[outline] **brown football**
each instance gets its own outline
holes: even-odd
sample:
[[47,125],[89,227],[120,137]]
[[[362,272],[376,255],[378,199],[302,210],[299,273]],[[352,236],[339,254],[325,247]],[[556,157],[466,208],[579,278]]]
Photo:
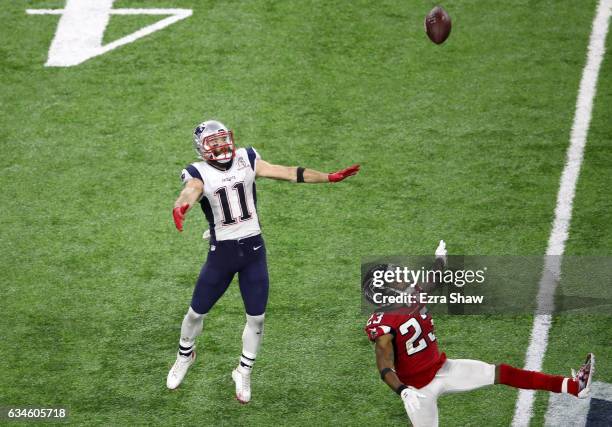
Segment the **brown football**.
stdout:
[[440,6],[436,6],[425,16],[425,30],[431,41],[437,44],[441,44],[449,37],[451,30],[451,19],[447,12]]

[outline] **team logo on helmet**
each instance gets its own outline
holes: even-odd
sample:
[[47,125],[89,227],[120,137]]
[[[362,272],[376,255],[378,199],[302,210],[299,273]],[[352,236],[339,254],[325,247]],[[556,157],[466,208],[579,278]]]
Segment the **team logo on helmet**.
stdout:
[[198,126],[197,126],[194,132],[195,136],[199,138],[204,130],[205,128],[204,126],[200,125]]

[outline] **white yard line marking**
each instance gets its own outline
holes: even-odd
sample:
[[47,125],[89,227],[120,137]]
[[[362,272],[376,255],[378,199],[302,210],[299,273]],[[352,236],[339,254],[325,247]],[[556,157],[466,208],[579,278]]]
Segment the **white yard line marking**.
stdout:
[[75,65],[97,55],[97,51],[101,46],[105,29],[109,21],[113,0],[68,0],[63,13],[58,24],[57,29],[49,50],[46,66],[66,66]]
[[[183,10],[173,14],[151,25],[145,27],[127,36],[121,38],[101,47],[99,55],[105,53],[120,46],[130,43],[140,38],[162,29],[174,23],[191,16],[192,12],[191,10]],[[139,11],[140,13],[132,13],[134,14],[151,14],[145,9]],[[132,12],[133,10],[127,9],[126,11]],[[153,14],[159,14],[158,12]],[[133,14],[131,13],[125,13],[128,14]]]
[[[189,10],[187,9],[179,9],[167,8],[157,9],[154,8],[150,9],[111,9],[110,12],[111,15],[139,15],[141,14],[154,15],[182,14]],[[26,9],[26,13],[32,15],[62,15],[65,11],[65,9]]]
[[[552,230],[549,238],[544,267],[537,296],[538,308],[534,319],[530,341],[526,356],[525,369],[540,371],[548,342],[548,335],[552,319],[550,314],[553,307],[553,300],[561,270],[561,258],[564,252],[572,214],[572,207],[589,128],[599,71],[605,52],[605,41],[608,31],[609,21],[612,10],[612,0],[600,0],[593,23],[588,48],[587,61],[582,74],[565,166],[561,178]],[[520,390],[515,409],[512,425],[516,427],[529,425],[535,393],[531,390]]]
[[[151,9],[112,9],[114,0],[67,0],[64,9],[27,9],[26,13],[33,15],[61,15],[55,35],[50,47],[46,66],[61,67],[68,67],[78,65],[93,57],[101,55],[120,46],[127,44],[152,33],[160,30],[176,22],[191,16],[192,9],[178,9],[174,8],[166,9],[155,8]],[[135,32],[103,46],[102,41],[105,30],[111,15],[171,15],[153,24],[146,26]]]

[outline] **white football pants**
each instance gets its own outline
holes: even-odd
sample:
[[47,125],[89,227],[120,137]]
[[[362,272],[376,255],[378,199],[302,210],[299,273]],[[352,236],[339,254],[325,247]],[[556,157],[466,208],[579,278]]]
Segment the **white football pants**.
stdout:
[[420,408],[415,411],[409,411],[408,415],[414,427],[438,427],[438,413],[437,400],[439,396],[447,393],[451,393],[468,391],[494,384],[495,376],[495,365],[490,364],[480,361],[464,359],[447,359],[437,373],[433,380],[426,386],[417,391],[427,397],[419,398]]

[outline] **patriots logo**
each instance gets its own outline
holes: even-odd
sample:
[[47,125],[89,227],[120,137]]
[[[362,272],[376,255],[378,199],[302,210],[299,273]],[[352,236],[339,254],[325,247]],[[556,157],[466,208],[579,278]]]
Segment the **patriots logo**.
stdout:
[[238,170],[243,169],[247,167],[247,165],[244,159],[243,158],[239,158],[238,161]]
[[199,137],[205,129],[205,127],[203,126],[199,126],[195,129],[194,133]]

